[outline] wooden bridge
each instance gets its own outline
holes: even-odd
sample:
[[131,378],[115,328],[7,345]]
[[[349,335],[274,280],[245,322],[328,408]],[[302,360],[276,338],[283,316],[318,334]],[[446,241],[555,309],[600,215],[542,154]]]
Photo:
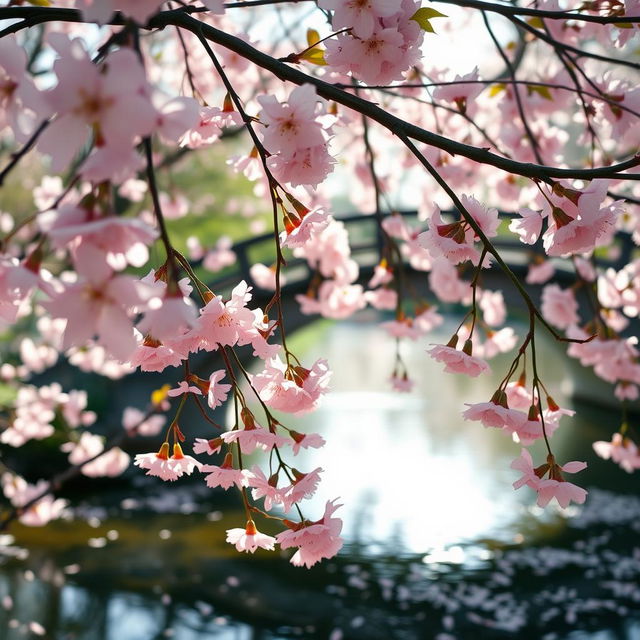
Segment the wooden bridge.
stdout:
[[[360,268],[359,282],[366,281],[380,260],[384,242],[379,223],[382,218],[390,217],[390,213],[373,214],[351,214],[335,218],[344,224],[349,234],[352,256],[358,263]],[[231,249],[237,256],[236,264],[211,277],[207,283],[213,291],[225,293],[243,279],[253,287],[258,298],[268,297],[270,292],[260,288],[251,277],[250,266],[259,260],[254,256],[272,255],[275,261],[274,236],[271,232],[236,242]],[[546,257],[540,239],[533,245],[525,245],[511,232],[498,234],[492,241],[510,268],[518,275],[524,277],[534,256]],[[287,281],[281,288],[286,295],[304,291],[314,274],[313,270],[304,259],[291,257],[283,271]],[[635,246],[629,233],[619,231],[616,235],[616,255],[598,260],[600,266],[620,269],[631,260]],[[569,260],[554,262],[556,269],[556,278],[564,283],[573,280],[574,270]],[[419,223],[417,211],[396,211],[410,222]],[[517,217],[516,213],[500,212],[500,219],[506,221]],[[455,211],[442,211],[444,217],[455,215]],[[500,269],[495,266],[490,270],[495,278]],[[423,273],[413,270],[409,265],[405,264],[406,269],[414,274]],[[202,261],[195,261],[194,266],[199,267]],[[421,228],[426,230],[426,223],[421,222]]]

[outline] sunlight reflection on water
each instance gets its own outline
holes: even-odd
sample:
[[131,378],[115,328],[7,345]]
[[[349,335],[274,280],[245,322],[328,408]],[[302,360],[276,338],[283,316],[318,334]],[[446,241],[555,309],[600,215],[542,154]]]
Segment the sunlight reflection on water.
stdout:
[[[169,486],[137,474],[132,485],[114,493],[114,507],[79,510],[75,521],[52,523],[46,530],[18,529],[15,538],[0,538],[6,548],[0,578],[0,640],[19,640],[33,635],[33,620],[52,638],[91,640],[275,640],[298,638],[325,640],[403,640],[534,637],[549,640],[603,640],[640,637],[635,611],[640,600],[640,549],[630,549],[640,531],[640,499],[593,489],[584,510],[574,508],[566,514],[579,517],[566,521],[555,511],[536,508],[533,494],[511,489],[516,475],[508,466],[521,448],[498,432],[461,419],[464,402],[487,401],[511,359],[507,356],[492,361],[493,373],[474,380],[447,374],[425,352],[427,342],[403,345],[403,354],[416,387],[412,394],[391,393],[387,380],[394,358],[393,343],[365,316],[346,324],[319,322],[292,337],[291,346],[306,366],[325,355],[333,369],[332,389],[317,412],[296,419],[282,415],[284,424],[299,431],[320,431],[328,442],[324,450],[304,450],[294,462],[301,471],[325,468],[319,495],[302,504],[306,518],[320,518],[326,500],[340,497],[346,544],[338,557],[306,571],[288,565],[289,553],[237,554],[224,540],[224,530],[240,524],[245,516],[231,495],[211,491],[195,480]],[[588,441],[609,414],[592,408],[560,428],[553,442],[563,459],[594,459]],[[542,376],[553,390],[567,379],[566,362],[550,344],[539,341]],[[457,325],[452,318],[430,341],[446,342]],[[591,625],[593,632],[573,631],[576,622]],[[605,478],[614,477],[616,471],[602,462]],[[554,391],[556,400],[567,407],[567,400]],[[544,456],[540,447],[533,449],[534,458]]]
[[[519,476],[508,467],[521,448],[497,431],[463,419],[464,402],[487,401],[494,392],[510,359],[502,356],[492,361],[493,372],[474,380],[442,372],[442,366],[426,354],[427,340],[402,345],[402,354],[416,387],[410,395],[391,391],[388,380],[394,360],[393,343],[375,324],[356,322],[313,326],[308,331],[317,337],[302,353],[302,363],[309,365],[318,357],[326,357],[333,370],[331,389],[316,412],[297,419],[282,415],[283,423],[301,431],[318,431],[328,442],[322,450],[302,450],[296,461],[297,468],[306,472],[320,466],[325,470],[318,495],[302,504],[311,519],[321,516],[325,501],[340,496],[345,538],[355,544],[374,545],[388,553],[421,553],[480,538],[491,537],[512,543],[519,534],[519,526],[533,498],[525,490],[514,492],[510,484]],[[431,343],[446,342],[457,325],[452,320],[428,338]],[[558,382],[563,374],[562,367],[554,366],[544,381]],[[302,345],[309,344],[309,336],[294,336]]]

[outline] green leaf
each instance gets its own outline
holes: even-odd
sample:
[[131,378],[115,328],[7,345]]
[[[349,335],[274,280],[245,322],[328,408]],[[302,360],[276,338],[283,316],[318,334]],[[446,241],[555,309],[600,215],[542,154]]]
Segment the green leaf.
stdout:
[[315,47],[306,51],[300,55],[300,59],[303,59],[311,63],[316,65],[323,66],[327,64],[324,58],[324,50],[317,47]]
[[506,85],[502,83],[500,83],[492,86],[489,91],[489,97],[494,97],[506,89]]
[[417,22],[424,31],[431,33],[436,33],[430,22],[431,18],[445,17],[449,17],[436,10],[428,7],[422,7],[415,12],[411,19]]
[[548,87],[539,85],[527,84],[527,92],[530,97],[534,93],[536,93],[546,100],[553,101],[553,97]]
[[311,47],[317,43],[320,39],[319,32],[314,29],[309,28],[306,35],[307,41],[308,46]]

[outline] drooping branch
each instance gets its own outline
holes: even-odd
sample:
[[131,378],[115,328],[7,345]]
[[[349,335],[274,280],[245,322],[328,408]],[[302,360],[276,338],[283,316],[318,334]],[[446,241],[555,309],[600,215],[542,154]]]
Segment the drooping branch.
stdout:
[[[513,80],[509,78],[498,79],[457,80],[419,83],[413,82],[385,85],[376,85],[358,84],[359,88],[370,90],[378,90],[387,92],[391,95],[403,96],[394,92],[406,89],[442,87],[447,86],[482,85],[487,86],[491,85],[522,86],[530,88],[541,87],[569,92],[577,95],[579,94],[593,98],[614,106],[618,109],[640,118],[640,112],[633,109],[605,95],[600,91],[596,93],[581,88],[579,92],[575,86],[571,87],[565,84],[536,80]],[[351,85],[338,83],[333,86],[348,90]]]
[[620,178],[640,180],[640,174],[623,174],[623,172],[640,164],[640,157],[635,156],[623,162],[611,166],[591,169],[564,169],[531,163],[525,163],[501,157],[487,150],[455,141],[426,130],[394,116],[375,104],[341,89],[329,83],[291,67],[261,52],[242,40],[184,14],[180,12],[164,12],[151,21],[172,24],[178,23],[185,28],[195,33],[200,32],[206,39],[221,45],[235,52],[272,73],[281,79],[300,85],[308,83],[314,85],[318,94],[322,97],[336,102],[374,120],[396,135],[402,135],[441,149],[453,155],[461,155],[476,162],[490,165],[508,172],[548,182],[553,178],[577,179],[590,180],[597,178]]
[[603,25],[610,24],[614,25],[621,24],[635,24],[640,23],[640,16],[613,15],[607,16],[599,16],[583,13],[574,13],[570,11],[559,11],[547,10],[490,2],[482,0],[432,0],[436,2],[497,13],[506,17],[519,16],[527,16],[555,20],[568,20],[594,23]]
[[[196,19],[183,10],[173,10],[159,13],[149,21],[145,28],[150,29],[178,26],[203,37],[232,51],[283,80],[297,85],[313,84],[319,96],[342,105],[374,120],[393,133],[436,147],[452,155],[461,155],[475,162],[493,166],[506,172],[550,183],[554,179],[570,179],[591,180],[600,178],[640,180],[640,173],[623,173],[640,165],[640,156],[635,155],[624,161],[609,166],[587,169],[561,168],[507,159],[488,150],[452,140],[410,123],[387,112],[376,104],[341,89],[332,84],[301,71],[262,52],[241,39]],[[84,22],[82,14],[77,10],[39,8],[37,22],[61,21],[74,22]],[[33,7],[0,9],[0,17],[29,17],[35,20]],[[124,23],[123,17],[116,14],[110,23],[119,25]],[[21,14],[22,9],[28,13]]]
[[563,337],[548,323],[534,303],[520,279],[515,275],[474,218],[467,210],[456,194],[427,159],[415,146],[407,136],[399,135],[401,140],[450,198],[466,222],[471,227],[482,243],[487,253],[492,255],[505,274],[514,285],[523,298],[531,316],[535,316],[553,336],[557,341],[583,343],[593,339],[579,340]]

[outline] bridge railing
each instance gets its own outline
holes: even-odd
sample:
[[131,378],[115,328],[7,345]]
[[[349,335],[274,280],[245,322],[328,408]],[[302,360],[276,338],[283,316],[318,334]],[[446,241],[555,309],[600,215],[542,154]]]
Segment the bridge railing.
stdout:
[[[237,259],[235,264],[209,279],[208,285],[214,292],[226,292],[243,279],[256,289],[261,290],[252,277],[250,271],[251,265],[256,262],[256,255],[265,256],[272,252],[272,260],[276,260],[273,248],[274,236],[271,232],[248,238],[235,243],[231,249],[235,252]],[[383,246],[383,240],[379,225],[379,216],[388,217],[391,213],[375,214],[361,214],[357,213],[335,218],[345,225],[349,234],[352,256],[358,263],[362,270],[370,270],[379,262]],[[501,233],[492,240],[509,266],[521,270],[531,263],[533,255],[545,256],[541,239],[533,245],[524,245],[511,233]],[[630,233],[619,231],[616,235],[616,255],[599,259],[599,264],[619,270],[632,259],[635,247]],[[287,258],[287,265],[283,271],[287,280],[282,289],[298,288],[313,276],[313,271],[304,258]],[[406,210],[394,212],[419,223],[417,211]],[[565,260],[565,265],[559,262],[557,266],[557,270],[569,272],[573,270],[569,262]],[[500,212],[500,220],[510,220],[518,214],[507,212]],[[451,211],[444,211],[443,216],[455,214]],[[421,229],[427,229],[424,221],[420,223]],[[199,266],[202,261],[196,261],[193,266]]]

